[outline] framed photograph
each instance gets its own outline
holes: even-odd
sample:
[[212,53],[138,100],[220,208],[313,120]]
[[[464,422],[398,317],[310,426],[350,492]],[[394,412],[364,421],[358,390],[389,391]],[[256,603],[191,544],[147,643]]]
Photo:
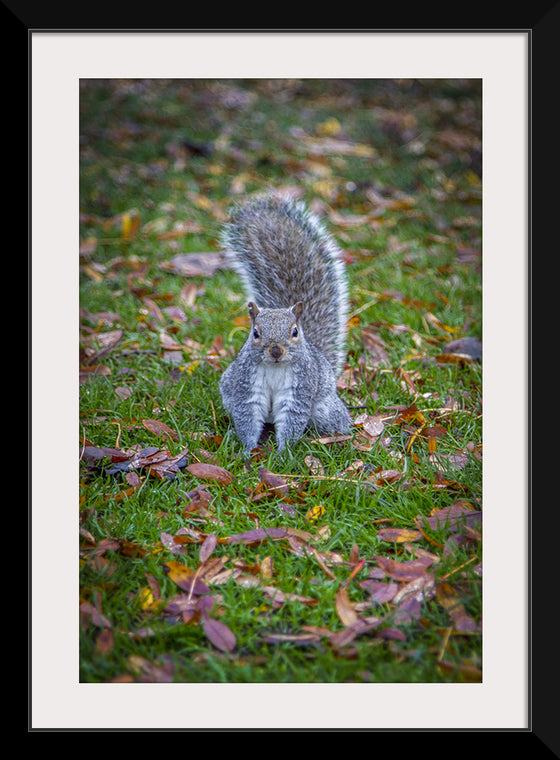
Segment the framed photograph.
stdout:
[[[530,30],[359,30],[353,31],[29,30],[31,378],[31,730],[472,730],[529,731],[530,725],[529,275],[530,271]],[[289,614],[266,617],[280,599],[265,582],[268,550],[230,551],[227,567],[257,576],[265,597],[252,614],[267,618],[267,649],[235,648],[237,638],[216,585],[214,615],[205,601],[189,607],[179,571],[187,541],[209,555],[243,532],[239,525],[220,531],[162,520],[157,536],[165,553],[143,564],[142,578],[122,594],[144,626],[112,618],[100,601],[109,587],[118,590],[139,568],[111,568],[111,552],[142,551],[156,542],[139,538],[139,521],[154,519],[146,471],[173,492],[167,476],[195,463],[182,453],[196,451],[196,463],[227,468],[235,456],[203,458],[197,446],[236,446],[218,400],[218,372],[241,344],[237,330],[248,329],[241,293],[229,272],[212,292],[219,233],[230,203],[269,189],[299,193],[338,235],[353,286],[349,361],[337,387],[350,406],[359,443],[320,441],[333,456],[348,452],[321,480],[354,478],[356,468],[384,508],[370,515],[374,539],[334,539],[343,522],[336,496],[301,502],[297,538],[324,527],[329,554],[313,553],[322,595],[331,594],[335,626],[303,614],[291,627]],[[202,642],[190,650],[176,630],[167,633],[169,650],[200,661],[212,649],[215,677],[197,683],[179,675],[172,657],[149,657],[140,637],[162,621],[154,612],[174,581],[181,590],[181,613],[197,624]],[[119,451],[119,490],[96,491],[96,505],[113,498],[113,517],[99,505],[94,521],[85,520],[82,465],[86,448],[92,469],[109,449]],[[430,631],[430,640],[402,632],[389,597],[370,608],[372,592],[402,594],[415,579],[423,600],[440,606],[432,614],[419,604],[413,625]],[[444,572],[399,578],[379,558],[381,544],[392,562],[448,557],[454,540],[473,549]],[[153,371],[152,354],[185,394],[204,364],[188,435],[175,420],[174,403]],[[158,243],[158,277],[196,265],[199,279],[168,300],[144,265],[153,241]],[[265,457],[247,511],[258,514],[258,494],[293,486],[294,467],[270,471]],[[439,489],[430,508],[425,503],[405,520],[395,507],[407,487],[415,494],[421,478]],[[93,398],[84,418],[80,370],[110,374],[111,395]],[[471,511],[460,538],[433,532],[439,508]],[[266,668],[291,646],[310,667],[275,682]],[[325,647],[345,661],[338,679],[314,670]],[[310,610],[316,579],[291,588],[302,610]],[[133,641],[119,668],[110,665],[114,636]],[[81,588],[76,566],[95,559],[95,583]],[[220,343],[203,332],[209,313],[230,325],[211,328],[227,339]],[[376,288],[370,284],[374,249],[386,267]],[[129,288],[137,300],[131,317],[111,317],[110,308],[126,311]],[[125,489],[146,509],[126,518]],[[105,363],[127,323],[118,366]],[[365,658],[360,647],[364,639],[387,659]],[[287,499],[274,528],[291,525]],[[192,129],[174,126],[188,108]],[[160,512],[175,514],[171,499],[160,502]],[[267,673],[263,681],[250,674],[251,663]],[[264,520],[255,517],[245,531],[262,529]],[[86,300],[80,287],[81,276],[92,285]],[[428,277],[437,270],[443,284],[439,290]],[[469,461],[478,468],[471,481],[465,481]],[[452,470],[432,467],[440,454]],[[394,458],[397,423],[402,456]],[[116,402],[128,405],[126,414],[113,414]],[[353,671],[346,667],[352,654],[361,665]],[[469,281],[456,274],[458,256]],[[91,637],[80,652],[84,626]],[[398,500],[382,493],[391,483]],[[94,381],[90,394],[107,392]]]

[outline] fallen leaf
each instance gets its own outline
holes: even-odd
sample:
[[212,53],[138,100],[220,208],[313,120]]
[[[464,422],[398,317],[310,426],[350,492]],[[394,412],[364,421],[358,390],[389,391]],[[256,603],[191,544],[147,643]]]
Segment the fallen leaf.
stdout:
[[320,636],[315,633],[293,634],[275,633],[270,634],[266,634],[261,637],[264,642],[274,644],[286,642],[303,645],[313,644],[320,641]]
[[179,437],[177,432],[173,430],[166,424],[160,421],[153,419],[142,419],[142,425],[148,430],[156,435],[164,437],[168,437],[177,442]]
[[185,612],[189,613],[199,611],[199,598],[190,594],[179,594],[168,601],[163,609],[163,615],[179,615]]
[[200,547],[199,552],[199,558],[201,563],[206,561],[210,557],[214,550],[217,544],[217,538],[215,534],[209,534],[205,539]]
[[236,534],[228,537],[227,542],[233,544],[256,544],[271,539],[275,539],[286,538],[289,534],[288,530],[281,528],[257,528],[240,534]]
[[476,682],[482,682],[482,670],[474,664],[466,662],[457,664],[443,659],[437,661],[438,666],[448,672],[459,672],[464,676],[467,681]]
[[211,592],[206,583],[196,576],[195,572],[185,564],[174,561],[168,561],[163,564],[164,571],[173,582],[182,589],[190,594],[205,594]]
[[419,601],[433,597],[434,593],[435,581],[434,575],[430,573],[426,573],[402,586],[392,600],[394,604],[400,606],[403,602],[411,599],[415,599]]
[[399,587],[397,583],[392,581],[383,581],[371,579],[360,582],[360,587],[367,591],[369,595],[369,601],[376,604],[384,604],[390,602],[394,597],[398,591]]
[[382,470],[375,475],[376,480],[376,484],[380,486],[386,485],[394,482],[401,478],[401,472],[397,469],[388,469],[386,470]]
[[316,457],[311,455],[307,455],[304,459],[305,464],[309,468],[311,475],[324,475],[324,469],[322,464],[320,460]]
[[261,466],[258,470],[260,481],[256,487],[250,501],[256,501],[268,496],[288,497],[289,489],[285,479]]
[[203,616],[202,621],[202,626],[205,634],[209,641],[218,649],[225,652],[231,652],[235,649],[236,643],[236,637],[226,624],[211,617]]
[[422,534],[417,530],[412,529],[390,528],[382,528],[377,532],[377,536],[380,540],[398,543],[421,540]]
[[458,530],[464,525],[476,525],[482,521],[482,512],[478,510],[474,510],[468,503],[462,501],[458,501],[450,506],[432,510],[430,516],[418,515],[415,520],[416,524],[420,527],[427,525],[434,530],[443,529],[454,531]]
[[367,352],[373,359],[373,363],[376,364],[384,363],[388,361],[388,354],[384,342],[378,335],[374,327],[363,327],[361,333],[364,347]]
[[410,581],[425,575],[427,568],[432,562],[431,558],[427,557],[410,560],[396,560],[389,557],[377,556],[375,559],[376,563],[384,570],[387,575],[395,580],[402,581]]
[[347,590],[341,587],[337,592],[335,598],[335,605],[336,611],[341,621],[345,626],[349,626],[361,620],[360,616],[355,609],[349,598]]
[[415,403],[410,404],[407,408],[401,409],[395,421],[397,424],[403,422],[413,422],[422,425],[426,424],[426,418],[422,413],[417,407]]
[[227,470],[219,466],[201,462],[197,462],[189,465],[185,468],[191,475],[203,480],[215,482],[224,485],[229,485],[234,479],[231,473]]
[[368,435],[375,438],[379,436],[383,433],[385,425],[385,420],[386,418],[381,415],[374,415],[362,414],[355,419],[354,423],[357,427],[361,427]]
[[317,604],[317,600],[313,598],[293,593],[286,593],[276,587],[268,585],[269,586],[262,586],[262,590],[270,603],[277,609],[289,602],[299,602],[308,606],[313,606]]
[[170,260],[161,263],[161,267],[169,272],[186,277],[208,277],[214,274],[217,269],[226,267],[226,262],[222,254],[213,252],[200,252],[198,253],[190,253],[178,254]]
[[139,595],[141,606],[142,611],[155,611],[159,608],[160,604],[160,600],[155,598],[151,588],[149,587],[145,587],[140,590]]
[[144,683],[171,683],[173,679],[174,667],[173,661],[169,655],[162,655],[155,664],[146,659],[138,655],[131,655],[128,659],[129,665],[134,672],[139,676],[139,680]]
[[318,519],[325,513],[325,509],[324,505],[320,504],[309,509],[305,516],[307,520],[312,522]]
[[447,612],[451,620],[456,631],[464,633],[467,632],[474,632],[478,630],[478,626],[475,620],[467,614],[466,610],[457,589],[449,583],[445,581],[436,585],[436,598],[438,602]]
[[114,647],[114,638],[112,630],[105,628],[100,633],[96,640],[95,649],[97,654],[105,655],[109,653]]
[[82,602],[79,607],[80,615],[83,624],[88,620],[92,622],[95,626],[103,628],[111,628],[112,626],[108,618],[104,615],[92,604],[88,602]]

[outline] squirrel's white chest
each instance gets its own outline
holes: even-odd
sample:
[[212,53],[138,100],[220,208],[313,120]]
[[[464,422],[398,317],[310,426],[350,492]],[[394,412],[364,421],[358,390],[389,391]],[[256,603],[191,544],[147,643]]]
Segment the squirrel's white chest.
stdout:
[[252,396],[251,401],[259,406],[266,416],[266,422],[277,422],[283,408],[290,403],[293,395],[293,389],[292,380],[293,370],[289,362],[279,362],[277,363],[264,363],[259,366],[254,374],[252,388]]

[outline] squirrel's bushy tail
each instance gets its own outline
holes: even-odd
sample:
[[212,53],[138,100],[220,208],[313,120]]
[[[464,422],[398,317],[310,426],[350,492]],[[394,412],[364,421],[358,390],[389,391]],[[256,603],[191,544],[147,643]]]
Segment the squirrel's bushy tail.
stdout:
[[255,301],[260,308],[287,308],[301,300],[304,304],[304,312],[301,320],[306,340],[315,345],[329,360],[335,369],[339,369],[343,360],[348,316],[348,292],[341,252],[319,219],[301,202],[269,195],[235,208],[231,211],[231,222],[225,227],[222,241],[226,255],[243,280],[248,299]]

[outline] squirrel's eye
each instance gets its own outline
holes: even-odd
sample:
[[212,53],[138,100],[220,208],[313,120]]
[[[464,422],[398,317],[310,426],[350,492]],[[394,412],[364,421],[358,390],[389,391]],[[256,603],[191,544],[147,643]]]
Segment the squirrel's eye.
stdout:
[[254,329],[253,331],[253,335],[254,339],[258,339],[259,337],[259,333],[257,329]]
[[292,333],[292,337],[296,338],[298,335],[298,328],[296,327],[294,327]]

